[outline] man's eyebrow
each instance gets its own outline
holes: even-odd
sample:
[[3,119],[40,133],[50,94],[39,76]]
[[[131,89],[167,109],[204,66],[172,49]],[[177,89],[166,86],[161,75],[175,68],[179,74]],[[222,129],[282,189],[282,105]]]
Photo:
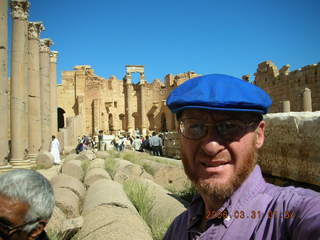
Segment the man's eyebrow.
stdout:
[[8,226],[12,227],[14,224],[8,219],[4,217],[0,217],[0,223],[1,223]]

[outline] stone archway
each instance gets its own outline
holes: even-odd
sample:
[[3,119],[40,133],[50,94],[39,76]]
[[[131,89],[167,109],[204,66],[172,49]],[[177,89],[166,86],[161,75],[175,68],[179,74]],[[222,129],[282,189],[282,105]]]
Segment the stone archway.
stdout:
[[144,70],[144,66],[140,65],[126,65],[126,73],[125,77],[126,83],[131,83],[132,81],[132,73],[139,73],[140,75],[140,79],[139,83],[141,84],[145,83]]
[[58,124],[58,129],[63,128],[66,126],[65,122],[64,113],[65,115],[65,110],[59,107],[58,107],[57,111],[57,115],[58,119],[57,118]]

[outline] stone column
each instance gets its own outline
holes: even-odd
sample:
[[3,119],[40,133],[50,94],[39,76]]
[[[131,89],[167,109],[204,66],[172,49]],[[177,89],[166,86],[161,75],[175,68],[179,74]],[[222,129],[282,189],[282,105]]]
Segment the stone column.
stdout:
[[8,163],[9,145],[9,121],[8,117],[10,113],[9,110],[9,101],[8,97],[9,93],[8,70],[8,0],[0,0],[0,119],[2,131],[1,129],[0,134],[0,172],[5,170],[11,167]]
[[29,126],[28,130],[29,148],[28,159],[30,159],[31,163],[35,163],[36,155],[40,152],[41,146],[41,119],[40,96],[40,64],[39,60],[40,48],[40,43],[39,38],[40,32],[44,30],[43,22],[29,22],[28,28],[29,40],[29,77],[28,100],[28,120]]
[[281,101],[281,108],[280,112],[290,112],[290,101],[288,100],[284,101]]
[[56,91],[57,85],[57,71],[56,71],[58,52],[56,51],[51,51],[50,54],[50,72],[49,76],[50,80],[50,88],[51,94],[50,92],[51,102],[50,100],[51,108],[50,106],[51,112],[51,135],[53,135],[57,136],[58,129],[57,122],[57,89]]
[[92,103],[93,121],[93,128],[92,132],[96,132],[100,130],[101,130],[101,126],[100,122],[101,114],[100,103],[101,103],[100,99],[94,99]]
[[28,121],[29,123],[28,114],[29,111],[28,106],[29,108],[28,100],[29,80],[29,72],[28,68],[29,56],[29,50],[28,27],[28,21],[24,21],[26,31],[25,34],[25,39],[24,44],[25,42],[24,51],[24,101],[25,105],[24,109],[25,111],[24,118],[21,122],[21,119],[20,121],[23,125],[24,132],[23,133],[25,154],[26,152],[28,155],[29,149],[29,136],[28,138],[29,132],[29,126]]
[[50,147],[51,139],[51,120],[50,113],[51,115],[50,106],[50,90],[49,67],[49,55],[50,51],[49,47],[54,43],[49,39],[41,39],[40,42],[40,95],[41,117],[42,139],[41,152],[49,151]]
[[20,122],[25,120],[25,104],[26,106],[25,97],[25,54],[26,36],[27,32],[26,23],[28,15],[29,3],[27,0],[11,0],[12,16],[12,55],[11,62],[12,60],[11,69],[12,67],[11,82],[10,114],[11,122],[11,158],[10,162],[13,167],[27,168],[31,166],[29,161],[24,159],[25,140],[24,137],[25,129],[23,129],[24,124]]
[[145,89],[146,87],[144,83],[145,82],[140,82],[140,105],[141,103],[140,112],[140,117],[141,123],[140,130],[143,136],[145,136],[147,132],[147,120],[145,104],[146,100],[145,98],[146,92],[145,94],[146,89]]
[[305,88],[303,92],[303,111],[308,111],[312,112],[312,105],[311,90],[309,88]]
[[142,71],[140,74],[140,80],[139,84],[145,84],[146,83],[144,74]]
[[134,120],[132,115],[133,111],[133,93],[132,78],[131,73],[127,73],[125,77],[125,107],[126,125],[126,129],[128,132],[132,134],[134,130]]

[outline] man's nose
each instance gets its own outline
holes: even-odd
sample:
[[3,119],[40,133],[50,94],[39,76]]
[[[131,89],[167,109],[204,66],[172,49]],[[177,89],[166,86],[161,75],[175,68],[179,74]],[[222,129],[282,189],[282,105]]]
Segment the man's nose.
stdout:
[[226,148],[225,144],[223,144],[223,141],[216,136],[209,133],[205,139],[203,139],[201,146],[202,150],[208,155],[213,156],[217,154]]

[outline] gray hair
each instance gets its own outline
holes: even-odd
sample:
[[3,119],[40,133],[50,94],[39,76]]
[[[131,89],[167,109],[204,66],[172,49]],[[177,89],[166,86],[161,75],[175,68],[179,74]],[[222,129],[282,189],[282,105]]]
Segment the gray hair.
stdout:
[[[19,201],[25,202],[29,205],[29,209],[25,217],[25,222],[33,221],[38,219],[45,220],[49,220],[53,212],[55,204],[54,194],[53,189],[49,181],[43,176],[39,173],[33,170],[23,169],[16,169],[1,175],[0,176],[0,195]],[[37,227],[39,223],[34,223],[36,224],[29,224],[22,229],[28,233]]]

